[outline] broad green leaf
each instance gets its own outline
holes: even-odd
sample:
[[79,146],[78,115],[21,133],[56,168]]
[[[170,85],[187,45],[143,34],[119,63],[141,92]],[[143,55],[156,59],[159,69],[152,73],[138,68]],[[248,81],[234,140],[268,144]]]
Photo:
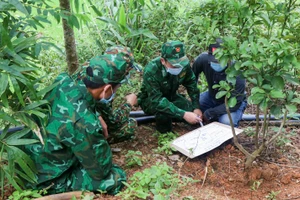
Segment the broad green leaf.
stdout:
[[6,2],[1,1],[0,4],[0,12],[10,10],[14,7],[12,5]]
[[292,104],[289,104],[285,105],[287,109],[289,112],[289,114],[295,114],[293,113],[297,112],[297,106]]
[[263,87],[262,88],[266,90],[270,90],[269,91],[273,89],[271,85],[269,84],[265,84],[261,86]]
[[127,23],[126,25],[126,18],[124,6],[122,3],[121,6],[119,9],[118,22],[123,28],[126,27]]
[[221,98],[227,94],[227,91],[221,91],[216,94],[216,99],[220,99]]
[[280,76],[274,76],[273,78],[272,76],[271,83],[274,89],[282,90],[284,88],[285,84],[283,78]]
[[251,89],[251,94],[254,94],[259,93],[263,94],[266,92],[264,90],[258,87],[255,87]]
[[248,67],[253,66],[253,62],[251,61],[246,61],[240,65],[243,67],[246,66]]
[[285,94],[281,91],[277,90],[272,90],[270,93],[270,97],[272,98],[276,98],[280,99],[285,98]]
[[267,109],[268,107],[268,99],[263,99],[259,105],[260,109],[263,110]]
[[248,99],[251,104],[259,105],[257,104],[259,104],[265,99],[265,95],[260,93],[255,93],[257,94],[251,95]]
[[300,98],[295,98],[290,101],[293,103],[295,103],[300,104]]
[[274,106],[271,106],[270,110],[271,114],[275,116],[277,118],[279,118],[282,114],[281,106],[277,105],[272,105]]
[[300,84],[299,79],[300,78],[293,77],[290,75],[284,74],[283,76],[287,82],[295,85],[299,85]]
[[76,16],[72,15],[70,15],[68,19],[69,24],[72,26],[76,27],[78,30],[80,27],[79,22]]
[[214,89],[219,88],[221,86],[219,84],[215,84],[211,87]]
[[9,0],[8,2],[16,7],[17,10],[25,14],[25,15],[29,15],[28,11],[27,10],[21,2],[22,1],[16,0]]
[[248,78],[247,80],[251,83],[254,83],[252,84],[257,85],[257,80],[254,78]]
[[233,107],[237,104],[237,100],[236,97],[231,97],[228,101],[228,106],[232,108]]

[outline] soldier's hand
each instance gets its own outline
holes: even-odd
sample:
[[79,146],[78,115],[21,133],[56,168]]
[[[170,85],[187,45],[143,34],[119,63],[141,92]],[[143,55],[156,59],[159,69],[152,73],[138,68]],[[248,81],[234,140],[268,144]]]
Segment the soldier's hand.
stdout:
[[127,101],[127,103],[128,103],[132,106],[137,105],[137,95],[136,95],[132,93],[133,94],[130,94],[125,97]]
[[99,120],[101,124],[103,130],[103,134],[106,139],[108,138],[108,131],[106,122],[105,122],[101,116],[99,116]]
[[183,115],[184,121],[185,119],[188,123],[192,124],[196,124],[200,122],[201,121],[203,120],[199,117],[200,116],[192,112],[185,112],[184,117]]
[[203,115],[201,110],[199,109],[194,109],[193,113],[197,114],[202,120],[202,115]]

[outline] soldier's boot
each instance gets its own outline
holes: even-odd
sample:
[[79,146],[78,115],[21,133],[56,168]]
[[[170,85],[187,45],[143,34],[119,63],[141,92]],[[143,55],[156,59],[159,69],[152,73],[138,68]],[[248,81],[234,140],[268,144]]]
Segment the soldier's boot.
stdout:
[[164,133],[171,132],[172,130],[172,119],[161,114],[157,114],[155,117],[156,125],[156,130],[160,132],[160,133]]

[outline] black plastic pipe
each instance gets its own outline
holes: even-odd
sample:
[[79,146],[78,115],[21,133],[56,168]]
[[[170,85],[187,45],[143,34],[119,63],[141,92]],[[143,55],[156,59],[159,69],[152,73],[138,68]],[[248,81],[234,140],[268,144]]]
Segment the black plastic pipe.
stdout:
[[[131,111],[129,116],[136,119],[138,124],[139,125],[152,122],[155,122],[155,117],[152,115],[148,115],[146,114],[142,111]],[[256,120],[256,116],[251,114],[243,114],[241,121],[254,121]],[[288,120],[289,123],[294,124],[300,124],[300,114],[295,114],[290,118],[294,120]],[[9,128],[8,132],[15,132],[23,129],[22,125],[21,127],[17,127]],[[273,120],[272,123],[277,123],[281,121],[281,119],[278,119],[271,115],[270,120]],[[265,118],[264,117],[263,115],[259,115],[259,119],[261,120]],[[0,130],[0,135],[3,131],[4,130]]]

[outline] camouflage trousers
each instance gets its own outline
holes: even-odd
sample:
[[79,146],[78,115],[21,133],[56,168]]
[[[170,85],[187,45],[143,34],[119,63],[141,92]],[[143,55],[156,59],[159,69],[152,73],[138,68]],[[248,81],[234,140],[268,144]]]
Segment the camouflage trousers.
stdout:
[[47,188],[47,194],[55,194],[72,191],[81,191],[104,192],[111,195],[114,195],[121,191],[124,185],[121,183],[126,181],[126,175],[125,171],[118,166],[114,164],[111,169],[110,174],[105,178],[101,180],[96,180],[90,177],[84,168],[78,163],[78,166],[71,168],[70,172],[66,172],[62,175],[54,180],[49,181],[38,185],[30,188],[41,190]]
[[[176,118],[173,117],[160,112],[157,112],[155,107],[154,107],[148,106],[150,107],[143,108],[143,111],[148,114],[155,114],[156,128],[156,130],[162,133],[164,133],[172,131],[172,121],[181,121],[185,122],[185,120]],[[168,100],[171,102],[176,106],[181,109],[187,111],[193,111],[193,107],[191,102],[184,97],[184,96],[180,94],[177,94],[172,97],[172,100]],[[151,101],[151,99],[148,100]],[[147,105],[147,103],[144,104]]]
[[107,140],[109,144],[117,143],[134,138],[135,131],[137,127],[137,121],[133,118],[129,118],[128,121],[114,125],[109,126],[108,128],[109,136]]
[[[96,180],[89,176],[89,175],[79,162],[70,168],[60,176],[54,179],[37,185],[30,183],[26,183],[26,187],[29,188],[41,190],[42,189],[48,188],[47,191],[48,194],[54,194],[71,191],[82,191],[105,192],[108,194],[114,195],[118,193],[122,188],[124,186],[122,182],[126,182],[126,175],[125,171],[118,166],[113,164],[110,170],[110,174],[101,180]],[[128,121],[120,125],[110,129],[108,141],[110,143],[114,142],[114,143],[123,141],[134,137],[134,133],[137,127],[137,123],[135,119],[129,117]]]

